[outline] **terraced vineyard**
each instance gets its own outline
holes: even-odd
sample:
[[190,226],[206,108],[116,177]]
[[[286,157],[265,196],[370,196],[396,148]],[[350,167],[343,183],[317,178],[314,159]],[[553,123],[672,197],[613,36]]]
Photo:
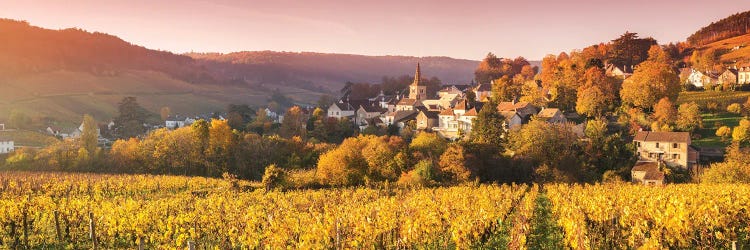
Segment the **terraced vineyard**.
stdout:
[[207,178],[134,175],[104,175],[8,172],[0,174],[0,248],[112,248],[179,249],[192,245],[199,249],[255,249],[259,248],[330,249],[374,248],[379,249],[482,249],[570,248],[579,249],[658,247],[680,248],[690,246],[705,248],[727,248],[733,240],[744,246],[748,227],[749,186],[715,186],[681,185],[653,188],[625,184],[585,186],[552,185],[542,188],[535,185],[478,185],[419,189],[367,188],[278,191],[255,190],[252,183]]

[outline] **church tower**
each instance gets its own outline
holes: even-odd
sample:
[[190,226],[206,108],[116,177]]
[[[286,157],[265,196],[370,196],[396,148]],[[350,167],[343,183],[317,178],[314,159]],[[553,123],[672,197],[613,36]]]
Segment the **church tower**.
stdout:
[[409,98],[411,99],[422,100],[426,100],[427,98],[427,92],[426,87],[423,83],[422,85],[421,76],[421,71],[419,63],[418,62],[415,75],[413,83],[410,86]]

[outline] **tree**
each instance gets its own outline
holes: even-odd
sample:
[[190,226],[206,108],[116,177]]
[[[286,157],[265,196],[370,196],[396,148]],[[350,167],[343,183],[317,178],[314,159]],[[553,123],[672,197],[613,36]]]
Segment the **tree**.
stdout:
[[367,162],[361,154],[361,150],[364,146],[363,142],[357,138],[347,138],[336,148],[320,156],[316,173],[323,185],[338,186],[346,186],[359,184],[363,183],[363,178],[367,170],[368,166]]
[[727,111],[731,113],[738,114],[739,114],[742,112],[742,108],[740,104],[738,103],[733,103],[727,106]]
[[508,76],[503,76],[503,77],[496,79],[492,82],[492,89],[491,87],[492,98],[497,102],[512,101],[516,98],[520,96],[520,86],[514,84]]
[[549,171],[544,172],[552,173],[555,181],[563,181],[568,182],[580,180],[582,173],[587,173],[581,167],[579,160],[578,138],[573,132],[570,126],[566,124],[551,124],[541,120],[534,119],[520,129],[511,131],[509,135],[509,144],[510,148],[516,156],[529,159],[535,163],[538,169],[544,166],[549,167]]
[[576,107],[576,112],[577,112],[588,117],[598,117],[602,115],[607,107],[607,102],[606,98],[601,90],[598,86],[592,86],[588,87],[584,87],[583,89],[579,89],[577,96]]
[[705,171],[701,177],[701,182],[708,183],[723,183],[727,184],[732,183],[750,183],[750,165],[738,163],[739,162],[722,162],[713,164]]
[[82,147],[86,150],[89,156],[94,155],[96,151],[98,143],[98,137],[99,135],[98,130],[99,130],[96,122],[92,116],[86,114],[83,118],[83,124],[82,122],[83,130],[81,136]]
[[610,53],[610,62],[620,65],[633,66],[637,65],[647,58],[649,50],[653,46],[657,46],[657,42],[652,38],[639,38],[637,33],[626,32],[618,38],[612,41],[612,49]]
[[749,142],[750,142],[750,121],[746,118],[739,121],[739,125],[733,129],[732,136],[733,142],[735,142],[739,144],[745,144]]
[[726,141],[727,139],[731,138],[732,134],[732,130],[730,127],[726,126],[722,126],[718,128],[715,134],[723,139],[722,140],[722,141]]
[[274,164],[270,164],[265,170],[264,174],[262,178],[262,183],[266,191],[267,192],[279,186],[283,180],[285,174],[284,170],[278,167]]
[[441,156],[448,146],[446,141],[435,133],[421,132],[413,139],[409,146],[410,149],[414,151],[422,154],[422,157],[417,158],[436,159]]
[[671,63],[665,52],[659,46],[653,46],[649,51],[649,59],[639,65],[631,77],[625,80],[620,93],[623,103],[643,109],[651,108],[659,100],[666,97],[673,101],[677,98],[680,88],[679,78],[671,67]]
[[658,103],[654,105],[653,110],[655,111],[652,115],[655,120],[656,121],[663,124],[671,124],[676,120],[677,116],[677,111],[672,103],[667,97],[660,99]]
[[214,120],[211,121],[208,133],[209,134],[208,145],[206,155],[212,165],[212,169],[209,169],[210,176],[217,176],[225,172],[229,172],[230,162],[232,159],[233,151],[235,144],[235,134],[233,133],[231,128],[225,120]]
[[270,132],[271,128],[273,122],[271,120],[268,116],[266,110],[262,108],[259,108],[256,112],[255,118],[248,126],[249,131],[252,131],[260,135],[262,135]]
[[525,82],[521,88],[521,92],[519,102],[527,102],[535,106],[540,107],[545,107],[547,103],[546,97],[542,89],[536,80],[531,80]]
[[469,167],[476,167],[475,165],[468,163],[464,151],[464,147],[454,142],[453,144],[449,145],[445,152],[440,156],[439,167],[443,177],[442,180],[451,183],[458,183],[470,181],[476,174],[476,170],[473,170]]
[[678,111],[676,126],[679,130],[688,132],[692,132],[699,128],[703,128],[702,118],[700,112],[700,107],[694,101],[689,103],[684,103],[679,106]]
[[114,119],[115,125],[115,132],[119,138],[129,138],[136,137],[143,134],[146,130],[144,126],[148,112],[138,104],[135,97],[125,97],[118,105],[119,115]]
[[497,110],[497,103],[490,101],[489,103],[485,104],[478,114],[477,118],[472,122],[471,141],[476,143],[493,145],[497,147],[498,152],[502,152],[505,139],[505,134],[506,132],[503,126],[505,119]]
[[164,121],[168,119],[168,118],[171,114],[171,109],[168,107],[162,107],[160,110],[160,116],[162,121]]
[[294,106],[288,110],[284,116],[280,129],[280,135],[286,138],[291,138],[296,136],[303,137],[305,136],[305,124],[303,114],[301,108],[297,106]]

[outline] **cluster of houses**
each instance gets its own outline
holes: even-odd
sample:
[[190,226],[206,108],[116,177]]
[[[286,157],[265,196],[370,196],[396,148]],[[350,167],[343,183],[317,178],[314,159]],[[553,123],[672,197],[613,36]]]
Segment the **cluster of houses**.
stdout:
[[739,67],[735,66],[722,71],[724,72],[710,71],[703,71],[693,68],[684,68],[680,70],[680,78],[685,80],[684,84],[691,84],[697,88],[708,89],[718,85],[727,86],[733,86],[750,84],[750,66]]
[[[371,126],[396,126],[400,129],[404,128],[407,122],[414,121],[418,130],[432,131],[446,139],[455,140],[471,133],[472,123],[491,95],[491,84],[467,85],[445,85],[434,98],[429,98],[426,87],[420,80],[421,72],[418,64],[414,82],[408,87],[408,94],[396,95],[385,95],[381,92],[378,96],[364,100],[350,100],[343,98],[330,106],[327,113],[330,118],[348,118],[361,129]],[[633,137],[638,161],[631,171],[632,182],[649,185],[662,185],[664,181],[664,167],[668,166],[692,170],[698,165],[699,151],[691,146],[690,132],[660,132],[640,131]],[[568,123],[568,117],[556,108],[540,108],[526,102],[501,102],[495,108],[505,117],[504,128],[511,129],[522,125],[530,121],[532,117],[552,123]],[[633,67],[607,65],[607,75],[626,78],[633,74]],[[578,124],[573,127],[574,132],[582,135],[585,124]],[[476,100],[467,100],[467,91],[474,91]],[[750,67],[747,71],[750,78]]]
[[[209,121],[213,119],[225,120],[224,114],[209,113],[211,114],[204,114],[192,116],[172,115],[168,116],[165,120],[164,128],[171,129],[175,129],[180,128],[191,125],[197,121],[202,119],[203,120]],[[272,119],[277,119],[278,115],[270,110],[266,109],[266,111]],[[159,126],[155,127],[159,129]]]
[[[491,95],[491,84],[467,85],[447,85],[438,91],[436,96],[428,96],[427,86],[421,81],[421,70],[418,63],[414,80],[408,88],[408,93],[392,95],[386,95],[382,92],[377,96],[362,100],[349,100],[345,90],[342,98],[328,108],[327,113],[328,117],[337,118],[347,118],[362,130],[369,126],[381,127],[396,126],[400,130],[404,128],[408,122],[414,121],[417,130],[425,130],[435,132],[442,137],[451,140],[455,140],[471,133],[472,123]],[[534,116],[552,123],[564,123],[568,120],[558,108],[538,108],[526,102],[502,102],[496,107],[506,120],[504,126],[507,130],[527,122]],[[469,100],[465,94],[472,90],[475,94],[475,100]]]

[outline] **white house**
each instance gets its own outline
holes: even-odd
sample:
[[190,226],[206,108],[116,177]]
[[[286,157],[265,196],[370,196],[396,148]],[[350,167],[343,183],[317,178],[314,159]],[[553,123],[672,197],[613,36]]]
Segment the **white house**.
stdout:
[[698,70],[692,69],[691,70],[691,74],[688,76],[687,83],[694,85],[695,87],[702,88],[710,87],[718,83],[718,78],[715,74],[711,73],[705,73]]
[[355,107],[348,102],[345,102],[341,101],[343,102],[338,102],[331,105],[328,110],[328,117],[336,118],[338,119],[346,117],[351,117],[355,116],[356,110],[357,112],[358,107]]
[[0,154],[6,154],[12,152],[13,152],[15,147],[14,142],[11,138],[1,137],[0,138]]

